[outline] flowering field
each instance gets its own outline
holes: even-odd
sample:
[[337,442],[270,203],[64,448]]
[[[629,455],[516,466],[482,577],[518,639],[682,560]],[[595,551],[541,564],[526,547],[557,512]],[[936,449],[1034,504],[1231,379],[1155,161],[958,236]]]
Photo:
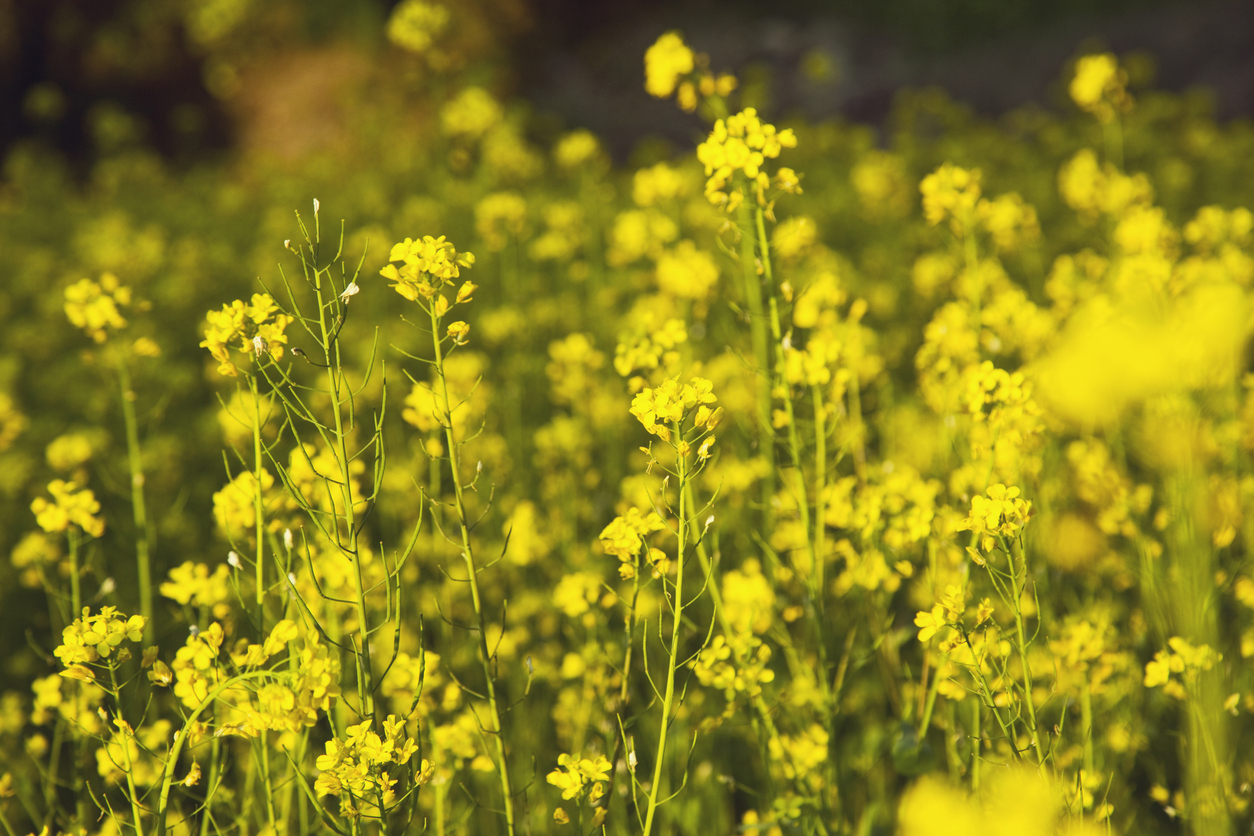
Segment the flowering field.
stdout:
[[18,145],[0,178],[0,551],[0,825],[18,834],[713,834],[1233,834],[1249,830],[1254,782],[1254,516],[1254,385],[1245,344],[1254,324],[1254,127],[1215,123],[1204,95],[1172,96],[1137,86],[1137,66],[1100,53],[1061,68],[1069,105],[980,120],[936,91],[902,94],[887,128],[765,120],[736,80],[670,31],[644,54],[644,89],[705,121],[690,147],[639,151],[632,166],[614,166],[597,137],[579,128],[540,143],[521,109],[468,80],[440,45],[450,23],[444,7],[406,0],[388,22],[396,89],[355,104],[353,141],[291,170],[269,162],[175,170],[138,145],[117,142],[79,185],[55,156]]

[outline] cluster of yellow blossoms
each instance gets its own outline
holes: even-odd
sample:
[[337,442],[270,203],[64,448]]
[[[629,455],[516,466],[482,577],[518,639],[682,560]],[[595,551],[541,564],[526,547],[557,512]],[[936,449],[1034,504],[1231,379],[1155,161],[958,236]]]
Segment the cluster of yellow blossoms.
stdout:
[[[458,253],[454,246],[443,237],[426,236],[420,240],[408,238],[392,247],[388,262],[400,262],[400,266],[390,263],[380,270],[380,274],[393,283],[393,289],[403,297],[411,301],[421,298],[430,299],[460,276],[460,268],[470,268],[475,262],[473,254],[468,252]],[[458,302],[467,301],[475,286],[467,281],[458,292]]]
[[[602,530],[599,536],[604,552],[618,557],[620,562],[619,569],[620,576],[625,580],[635,577],[637,571],[636,560],[651,533],[662,530],[666,525],[657,513],[644,514],[637,508],[631,507],[625,516],[618,516]],[[649,562],[656,564],[666,556],[659,549],[649,548]]]
[[233,377],[239,375],[230,353],[231,348],[259,357],[266,355],[281,360],[288,339],[284,332],[287,326],[294,321],[292,316],[281,312],[277,304],[269,294],[258,293],[253,295],[250,301],[235,300],[218,311],[210,311],[206,317],[208,326],[200,346],[208,349],[219,363],[217,371],[221,374]]
[[559,767],[548,774],[546,781],[562,790],[562,798],[568,800],[575,799],[587,791],[589,802],[594,803],[602,797],[611,764],[603,755],[591,759],[563,753],[558,759]]
[[1223,657],[1208,645],[1195,646],[1178,635],[1168,640],[1168,649],[1158,651],[1153,659],[1145,665],[1144,686],[1149,688],[1162,686],[1165,693],[1179,700],[1185,699],[1188,694],[1188,687],[1195,685],[1200,674],[1213,668]]
[[1031,503],[1018,498],[1020,492],[1017,487],[1007,487],[1001,483],[988,487],[987,496],[976,496],[972,498],[972,504],[968,517],[959,524],[959,530],[969,530],[978,535],[981,549],[987,552],[995,547],[997,537],[1013,538],[1018,536],[1032,514]]
[[[716,122],[707,140],[697,147],[697,158],[704,165],[707,178],[705,193],[711,203],[732,211],[744,200],[744,193],[738,188],[727,189],[735,174],[742,174],[754,185],[759,203],[765,204],[765,191],[770,185],[770,178],[762,169],[766,159],[778,158],[783,148],[795,148],[797,141],[792,129],[778,131],[774,125],[762,122],[754,108],[747,108],[740,113]],[[786,191],[799,192],[797,175],[791,169],[781,168],[776,175],[777,185]]]
[[[670,425],[681,425],[695,405],[694,426],[699,429],[714,430],[722,420],[723,408],[712,410],[707,406],[717,400],[712,391],[713,384],[709,380],[694,377],[688,384],[680,384],[677,378],[668,378],[657,388],[646,388],[633,399],[630,412],[638,418],[647,431],[666,442],[670,442]],[[707,438],[699,452],[700,457],[704,460],[708,455],[712,440]],[[685,456],[688,450],[681,450]]]
[[121,330],[127,326],[127,321],[121,314],[119,308],[129,306],[133,300],[130,287],[120,285],[118,277],[111,273],[104,273],[98,283],[86,277],[65,289],[65,313],[72,324],[86,332],[97,343],[104,343],[110,330]]
[[97,662],[110,657],[114,649],[124,641],[139,642],[142,638],[147,621],[143,616],[136,615],[128,618],[113,607],[106,606],[93,616],[88,607],[83,608],[81,617],[63,629],[61,645],[53,652],[67,667],[63,675],[92,682],[94,675],[84,664]]
[[[405,734],[405,722],[390,714],[383,722],[384,736],[372,730],[373,723],[369,720],[347,728],[343,738],[335,737],[325,743],[325,754],[317,757],[316,766],[321,772],[314,784],[318,797],[333,795],[340,799],[341,814],[347,817],[357,817],[373,809],[373,815],[385,814],[380,808],[395,802],[396,768],[407,764],[417,752],[417,743]],[[421,763],[416,778],[419,783],[426,783],[432,777],[432,766],[425,758]],[[355,808],[354,801],[362,806]]]
[[1126,71],[1120,68],[1114,55],[1107,53],[1081,57],[1077,62],[1075,74],[1069,86],[1070,97],[1079,107],[1095,116],[1099,122],[1110,123],[1118,112],[1126,112],[1131,109],[1133,102],[1125,88],[1128,80]]
[[53,498],[52,503],[42,497],[35,498],[31,504],[31,510],[36,516],[36,521],[43,530],[50,533],[66,531],[69,526],[74,525],[93,537],[102,536],[105,525],[104,520],[97,515],[101,506],[90,489],[80,489],[76,482],[57,479],[48,484],[48,490]]
[[737,79],[729,74],[714,75],[707,70],[708,56],[695,53],[684,42],[679,33],[671,31],[664,34],[646,51],[644,59],[646,75],[645,89],[650,95],[665,99],[676,93],[677,102],[681,109],[690,113],[696,110],[698,103],[698,93],[708,98],[713,96],[726,97],[737,87]]

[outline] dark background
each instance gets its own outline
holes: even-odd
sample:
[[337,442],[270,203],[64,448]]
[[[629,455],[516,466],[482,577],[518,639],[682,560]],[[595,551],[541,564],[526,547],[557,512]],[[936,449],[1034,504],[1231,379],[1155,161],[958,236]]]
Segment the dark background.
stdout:
[[[997,114],[1029,101],[1058,102],[1066,63],[1082,52],[1101,49],[1152,56],[1154,86],[1175,92],[1200,85],[1213,90],[1220,119],[1254,116],[1254,2],[1239,0],[780,0],[769,2],[622,0],[483,0],[478,7],[492,23],[492,48],[481,53],[498,94],[522,96],[550,121],[593,129],[621,157],[644,135],[680,136],[691,129],[671,104],[652,101],[642,91],[641,54],[660,32],[677,27],[695,47],[710,54],[713,69],[736,71],[771,111],[879,123],[899,88],[940,85],[981,114]],[[111,107],[139,117],[143,141],[174,162],[230,153],[246,135],[248,114],[218,82],[236,69],[292,53],[348,45],[383,62],[389,49],[381,33],[392,3],[372,0],[0,0],[0,154],[26,138],[53,146],[81,166],[89,163]],[[188,8],[246,7],[242,22],[216,38],[190,32]],[[282,89],[272,87],[258,95],[283,96]]]

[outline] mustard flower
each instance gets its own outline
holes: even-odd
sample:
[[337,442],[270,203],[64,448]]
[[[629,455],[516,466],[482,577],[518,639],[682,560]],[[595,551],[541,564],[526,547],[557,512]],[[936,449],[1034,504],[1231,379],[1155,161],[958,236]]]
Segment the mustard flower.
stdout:
[[445,136],[462,137],[477,139],[502,122],[505,115],[501,105],[483,88],[473,86],[465,89],[443,106],[440,115],[441,127]]
[[419,54],[429,51],[449,24],[449,11],[446,6],[421,0],[403,0],[393,10],[387,22],[386,35],[389,41],[410,52]]
[[586,790],[590,791],[591,800],[596,800],[602,793],[604,782],[608,781],[608,774],[611,764],[604,756],[598,756],[590,759],[564,753],[557,758],[559,766],[547,775],[547,782],[562,790],[563,799],[570,800],[581,796]]
[[137,642],[141,640],[147,621],[143,616],[136,615],[128,618],[114,607],[106,606],[93,616],[88,607],[83,608],[81,616],[63,630],[62,643],[53,653],[67,665],[95,662],[110,656],[113,650],[126,640]]
[[1095,116],[1099,122],[1107,123],[1113,120],[1117,112],[1126,112],[1132,108],[1132,100],[1125,88],[1128,80],[1126,72],[1120,68],[1114,55],[1106,53],[1081,57],[1076,65],[1076,72],[1069,86],[1069,94],[1076,105]]
[[972,498],[972,504],[968,517],[959,524],[959,530],[970,530],[979,536],[981,549],[988,551],[994,547],[997,536],[1016,537],[1026,524],[1032,514],[1031,503],[1018,498],[1020,492],[1017,487],[1007,487],[1001,483],[988,487],[987,496],[976,496]]
[[658,388],[646,388],[634,398],[630,412],[638,418],[647,431],[665,441],[670,441],[670,431],[667,425],[681,423],[693,407],[715,402],[716,398],[712,392],[712,382],[701,378],[694,378],[687,384],[680,384],[677,378],[667,378]]
[[658,98],[667,98],[674,93],[680,78],[692,72],[695,66],[695,56],[692,50],[686,45],[678,32],[672,31],[662,35],[646,51],[644,59],[646,75],[645,89],[651,95]]
[[517,192],[505,191],[487,194],[475,207],[475,219],[476,231],[484,241],[489,251],[498,252],[505,248],[511,237],[516,239],[522,236],[526,228],[527,206],[525,199]]
[[118,278],[113,273],[104,273],[98,283],[90,279],[85,278],[66,288],[64,309],[71,323],[84,331],[97,343],[104,343],[111,330],[120,330],[128,325],[127,321],[121,314],[119,308],[129,306],[132,300],[131,288],[120,285]]
[[596,160],[601,154],[600,144],[595,135],[584,128],[571,132],[560,138],[554,149],[553,154],[555,160],[559,166],[565,169],[575,169]]
[[697,300],[705,299],[718,281],[719,273],[717,262],[709,253],[698,249],[691,240],[683,240],[673,249],[663,252],[658,260],[656,275],[660,289],[676,297]]
[[211,609],[215,618],[224,619],[230,612],[229,602],[232,594],[229,579],[230,568],[222,563],[211,573],[207,564],[186,561],[181,565],[170,570],[169,579],[160,585],[159,590],[162,595],[172,599],[182,605],[192,605]]
[[199,346],[206,348],[219,363],[217,371],[226,376],[237,377],[238,371],[229,351],[233,348],[260,359],[263,354],[281,360],[288,339],[284,331],[295,319],[282,312],[269,294],[257,293],[247,303],[238,299],[223,306],[222,310],[209,312],[206,316],[207,326],[204,339]]
[[[697,147],[697,158],[704,166],[707,179],[705,191],[708,201],[731,212],[745,198],[741,188],[727,188],[735,175],[742,175],[754,184],[759,203],[765,203],[764,191],[770,184],[770,179],[761,169],[767,159],[777,158],[783,148],[796,147],[796,137],[791,129],[777,131],[776,126],[760,121],[755,108],[747,108],[739,113],[716,122],[706,141]],[[797,179],[794,173],[789,181]]]
[[104,520],[97,516],[101,506],[90,489],[80,489],[76,482],[57,479],[49,483],[48,490],[53,498],[52,503],[40,496],[32,501],[30,508],[36,516],[36,521],[43,530],[50,533],[64,531],[72,525],[94,537],[101,537],[105,526]]
[[443,288],[454,283],[454,279],[460,277],[460,268],[470,268],[475,262],[474,254],[468,252],[458,253],[452,244],[442,236],[435,238],[426,235],[421,241],[408,238],[393,246],[389,255],[389,262],[401,262],[400,266],[390,263],[380,270],[380,274],[393,283],[393,288],[407,300],[432,299]]
[[923,179],[919,187],[922,194],[924,215],[929,224],[936,225],[947,219],[952,230],[958,235],[969,234],[973,231],[975,212],[981,194],[980,185],[981,173],[979,169],[964,169],[947,162]]

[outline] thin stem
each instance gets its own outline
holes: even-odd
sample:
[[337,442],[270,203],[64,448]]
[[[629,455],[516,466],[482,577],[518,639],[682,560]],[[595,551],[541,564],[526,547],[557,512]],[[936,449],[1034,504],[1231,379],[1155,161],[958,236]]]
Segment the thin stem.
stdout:
[[738,210],[738,218],[741,236],[741,249],[740,256],[745,297],[747,303],[756,367],[758,428],[758,447],[766,465],[762,485],[763,518],[766,531],[772,528],[775,476],[774,433],[771,418],[771,378],[767,339],[767,327],[762,300],[761,283],[757,275],[754,240],[755,236],[749,213],[749,207],[742,203]]
[[[1013,555],[1008,552],[1010,563],[1010,578],[1012,590],[1011,604],[1015,617],[1018,648],[1023,669],[1025,703],[1028,713],[1028,726],[1039,763],[1044,765],[1045,759],[1044,748],[1038,732],[1033,692],[1033,681],[1027,649],[1027,642],[1021,603],[1022,590],[1019,584],[1019,574],[1014,564]],[[1025,582],[1027,571],[1026,556],[1020,554],[1023,565]]]
[[136,396],[132,388],[128,365],[122,349],[118,349],[115,353],[121,391],[121,399],[126,435],[134,523],[136,531],[136,555],[141,614],[146,620],[143,639],[145,646],[153,641],[154,631],[152,597],[150,555],[151,540],[145,502],[144,489],[145,480],[134,403]]
[[[686,542],[688,531],[688,504],[686,500],[688,475],[687,456],[679,455],[677,459],[677,468],[679,519],[676,531],[678,540],[674,592],[672,626],[665,693],[663,699],[659,738],[644,827],[642,836],[650,836],[659,802],[667,739],[674,706],[675,690],[675,676],[679,655],[679,644],[684,606],[683,587]],[[682,439],[681,428],[677,422],[672,429],[676,438]]]
[[254,502],[256,547],[255,562],[255,597],[257,630],[261,640],[265,639],[264,614],[264,515],[262,475],[263,471],[261,422],[258,387],[255,376],[249,375],[249,383],[253,407],[254,476],[255,482]]
[[440,318],[433,306],[429,306],[435,359],[434,366],[440,382],[443,401],[442,423],[445,429],[464,559],[476,617],[480,660],[485,677],[489,708],[490,732],[495,740],[496,764],[504,798],[504,811],[509,836],[515,834],[515,817],[512,792],[494,676],[491,667],[491,655],[487,640],[487,624],[477,577],[478,572],[470,536],[470,523],[467,515],[459,463],[458,446],[453,424],[451,403],[447,381],[444,371],[444,358],[440,335]]

